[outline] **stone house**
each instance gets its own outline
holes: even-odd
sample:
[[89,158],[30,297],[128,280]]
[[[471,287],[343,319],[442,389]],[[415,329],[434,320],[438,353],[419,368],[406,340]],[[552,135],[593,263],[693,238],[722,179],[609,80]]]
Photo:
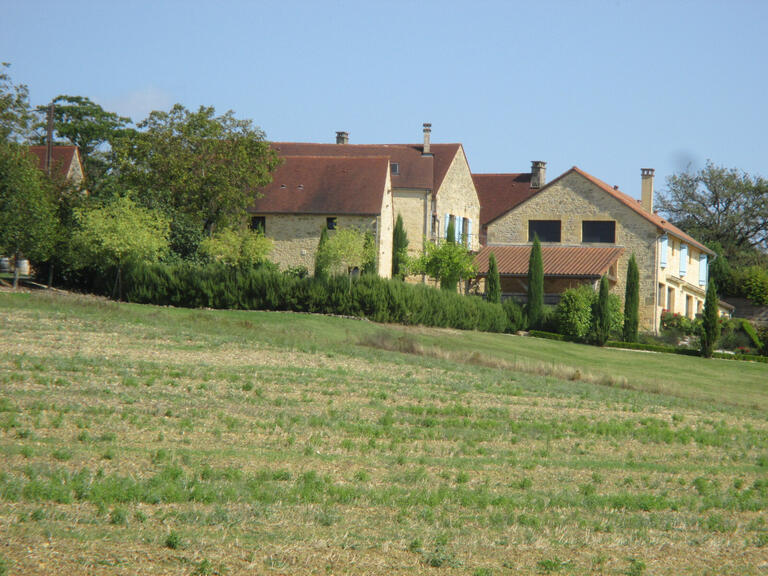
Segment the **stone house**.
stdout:
[[503,294],[521,296],[526,293],[527,262],[534,233],[541,240],[545,277],[545,292],[550,303],[556,302],[563,291],[579,284],[597,282],[602,275],[608,275],[614,293],[624,298],[628,260],[634,253],[640,273],[640,328],[647,331],[657,332],[662,309],[693,317],[702,310],[706,291],[708,264],[713,252],[653,211],[654,171],[646,168],[641,171],[641,200],[636,200],[575,166],[547,184],[544,162],[534,162],[531,174],[474,175],[474,181],[484,210],[481,219],[484,245],[476,259],[481,278],[487,272],[489,255],[493,251],[499,265]]
[[30,153],[35,157],[39,169],[47,173],[50,171],[52,177],[62,179],[78,187],[84,182],[84,171],[78,148],[75,146],[55,145],[50,148],[51,156],[48,155],[48,146],[45,145],[29,146]]
[[[423,127],[423,141],[419,144],[384,144],[362,145],[350,144],[348,132],[336,132],[336,144],[275,142],[273,148],[283,157],[315,156],[322,157],[347,157],[352,158],[387,157],[393,197],[393,217],[402,216],[409,241],[409,255],[414,256],[422,253],[425,240],[435,241],[444,237],[450,220],[454,221],[457,239],[465,241],[470,249],[478,250],[479,244],[480,204],[465,153],[461,144],[431,143],[431,124],[425,123]],[[327,189],[329,194],[333,193],[332,186]]]
[[313,271],[316,251],[322,229],[355,228],[372,234],[375,238],[377,273],[383,277],[390,277],[392,264],[393,202],[389,158],[385,156],[349,157],[283,155],[281,165],[274,171],[271,183],[260,190],[260,197],[255,199],[249,209],[251,228],[261,230],[275,242],[270,258],[283,269],[301,266]]

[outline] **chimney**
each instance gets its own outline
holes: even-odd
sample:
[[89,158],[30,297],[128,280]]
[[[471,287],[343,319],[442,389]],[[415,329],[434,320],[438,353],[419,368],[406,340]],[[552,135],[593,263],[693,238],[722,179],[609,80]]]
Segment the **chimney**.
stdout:
[[641,204],[644,210],[645,210],[649,213],[653,213],[654,193],[654,169],[650,168],[641,168]]
[[431,146],[430,141],[431,127],[431,123],[423,123],[423,150],[422,154],[425,156],[431,156]]
[[336,134],[336,144],[348,144],[349,142],[349,133],[345,131],[337,131]]
[[530,184],[531,188],[540,188],[546,185],[546,161],[532,161],[531,172],[531,182]]

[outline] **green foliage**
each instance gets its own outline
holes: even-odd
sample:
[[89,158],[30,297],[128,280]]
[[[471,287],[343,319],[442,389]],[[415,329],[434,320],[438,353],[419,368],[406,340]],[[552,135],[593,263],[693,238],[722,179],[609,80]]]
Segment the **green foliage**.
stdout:
[[247,229],[236,230],[228,228],[218,232],[211,236],[203,239],[199,246],[199,250],[203,257],[213,262],[220,262],[229,266],[240,266],[245,267],[258,265],[268,261],[268,256],[272,249],[273,243],[271,239],[266,237],[260,232]]
[[603,346],[610,336],[611,322],[611,312],[609,306],[609,283],[607,277],[603,276],[601,279],[598,297],[596,301],[593,305],[594,341],[597,345]]
[[53,252],[58,233],[57,224],[56,205],[51,184],[35,165],[25,147],[10,143],[0,142],[0,251],[5,250],[9,255],[20,252],[34,261],[47,261]]
[[659,208],[668,215],[670,220],[695,237],[706,242],[717,242],[721,245],[726,258],[734,264],[753,251],[765,252],[768,248],[766,232],[768,228],[768,180],[760,177],[753,177],[736,169],[726,169],[708,161],[705,167],[696,173],[686,172],[667,178],[667,191],[660,196]]
[[333,275],[345,275],[356,268],[360,271],[369,266],[375,260],[374,243],[367,240],[370,235],[355,228],[340,228],[331,233],[325,232],[328,238],[323,241],[322,234],[315,258],[317,268],[319,262],[322,269]]
[[209,231],[217,227],[235,226],[241,222],[256,190],[270,181],[270,173],[278,164],[277,156],[264,139],[263,133],[248,120],[237,120],[231,111],[217,117],[214,107],[201,107],[194,113],[179,104],[175,104],[169,112],[154,111],[138,126],[140,130],[126,132],[114,141],[115,164],[124,188],[135,190],[138,198],[148,207],[159,208],[174,219],[180,213],[197,221],[199,229]]
[[426,274],[440,281],[440,289],[455,293],[459,279],[468,279],[474,277],[476,273],[472,254],[462,245],[447,240],[439,245],[431,242],[427,242],[424,253],[413,264],[414,272]]
[[327,257],[325,247],[328,241],[328,232],[327,227],[322,227],[317,249],[315,255],[315,265],[314,276],[318,278],[324,278],[328,276],[329,272],[329,262],[327,261]]
[[629,342],[635,342],[638,338],[639,314],[639,272],[634,254],[632,254],[628,264],[625,296],[624,305],[623,340]]
[[402,216],[398,214],[393,234],[392,274],[393,278],[403,279],[407,273],[408,256],[407,251],[409,242],[407,236],[404,226]]
[[[376,321],[496,332],[504,332],[508,326],[507,317],[501,305],[485,302],[482,298],[445,292],[423,285],[414,285],[366,274],[354,279],[345,276],[303,277],[277,271],[272,265],[253,268],[234,268],[218,264],[201,265],[187,262],[171,264],[133,262],[125,267],[123,278],[125,299],[133,302],[175,306],[238,309],[284,310],[363,317]],[[94,270],[94,274],[110,277],[113,272]]]
[[71,240],[71,263],[74,268],[95,267],[103,270],[113,267],[117,272],[114,288],[119,290],[121,270],[124,264],[131,262],[156,261],[168,253],[168,240],[169,228],[167,220],[159,214],[137,205],[128,197],[120,197],[104,205],[89,209],[76,209],[74,216],[76,227]]
[[[78,148],[82,159],[89,188],[93,192],[94,185],[98,190],[101,181],[109,169],[109,159],[104,149],[105,145],[110,145],[120,136],[124,134],[127,126],[131,122],[130,118],[122,117],[112,112],[105,111],[101,106],[82,96],[59,95],[53,100],[54,108],[54,129],[56,134]],[[43,143],[45,139],[47,104],[36,107],[41,119],[35,127],[42,136],[38,139]]]
[[735,273],[723,252],[723,249],[720,243],[716,241],[706,243],[708,247],[715,252],[715,257],[710,256],[708,263],[708,276],[710,280],[714,280],[722,295],[739,295],[738,293],[743,291],[736,285]]
[[595,292],[590,285],[583,285],[577,288],[567,290],[562,296],[556,308],[556,314],[558,326],[557,332],[573,340],[583,342],[588,339],[593,326],[592,315],[592,308],[595,297]]
[[0,62],[0,142],[14,142],[25,139],[29,132],[29,126],[33,116],[29,104],[29,92],[26,85],[13,83],[7,70],[11,65],[5,62]]
[[743,291],[745,296],[751,300],[755,305],[762,306],[768,306],[768,270],[760,266],[752,266],[747,268],[744,272]]
[[540,241],[538,237],[535,233],[529,261],[528,278],[528,297],[526,306],[528,322],[531,328],[537,329],[541,328],[544,304],[544,287],[543,264]]
[[508,331],[512,333],[527,329],[527,321],[523,307],[513,298],[507,298],[502,303],[502,307],[508,322]]
[[712,357],[715,345],[718,340],[720,332],[719,313],[719,301],[715,281],[710,281],[707,289],[702,320],[703,322],[701,336],[701,355],[705,357]]
[[489,265],[488,274],[486,280],[486,288],[485,292],[486,300],[493,303],[501,303],[501,291],[500,278],[497,264],[495,254],[491,253],[489,257]]
[[455,229],[455,219],[450,217],[448,225],[446,229],[446,235],[445,240],[449,243],[455,243],[456,230]]

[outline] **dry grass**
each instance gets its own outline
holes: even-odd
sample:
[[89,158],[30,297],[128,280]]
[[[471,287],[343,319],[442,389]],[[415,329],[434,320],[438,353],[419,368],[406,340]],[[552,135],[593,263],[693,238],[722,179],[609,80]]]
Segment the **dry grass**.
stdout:
[[434,343],[444,332],[420,329],[386,332],[366,323],[290,315],[176,311],[32,296],[31,303],[10,296],[0,300],[0,556],[11,574],[89,573],[94,574],[402,574],[765,574],[768,545],[768,423],[763,412],[675,396],[674,381],[651,394],[633,389],[633,382],[558,362],[501,358],[483,349],[467,352]]

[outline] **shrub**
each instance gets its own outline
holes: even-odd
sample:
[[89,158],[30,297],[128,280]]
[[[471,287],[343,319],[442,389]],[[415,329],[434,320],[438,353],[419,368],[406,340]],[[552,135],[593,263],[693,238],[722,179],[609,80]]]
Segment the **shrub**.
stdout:
[[563,294],[555,312],[557,320],[557,332],[571,339],[578,341],[585,341],[589,335],[592,323],[592,303],[594,299],[594,290],[587,284],[574,289],[569,289]]
[[508,322],[507,330],[512,333],[527,329],[527,322],[523,308],[514,298],[507,298],[502,303],[502,307]]
[[743,285],[745,296],[751,300],[755,305],[764,306],[768,305],[768,271],[758,266],[752,266],[746,269],[744,281]]

